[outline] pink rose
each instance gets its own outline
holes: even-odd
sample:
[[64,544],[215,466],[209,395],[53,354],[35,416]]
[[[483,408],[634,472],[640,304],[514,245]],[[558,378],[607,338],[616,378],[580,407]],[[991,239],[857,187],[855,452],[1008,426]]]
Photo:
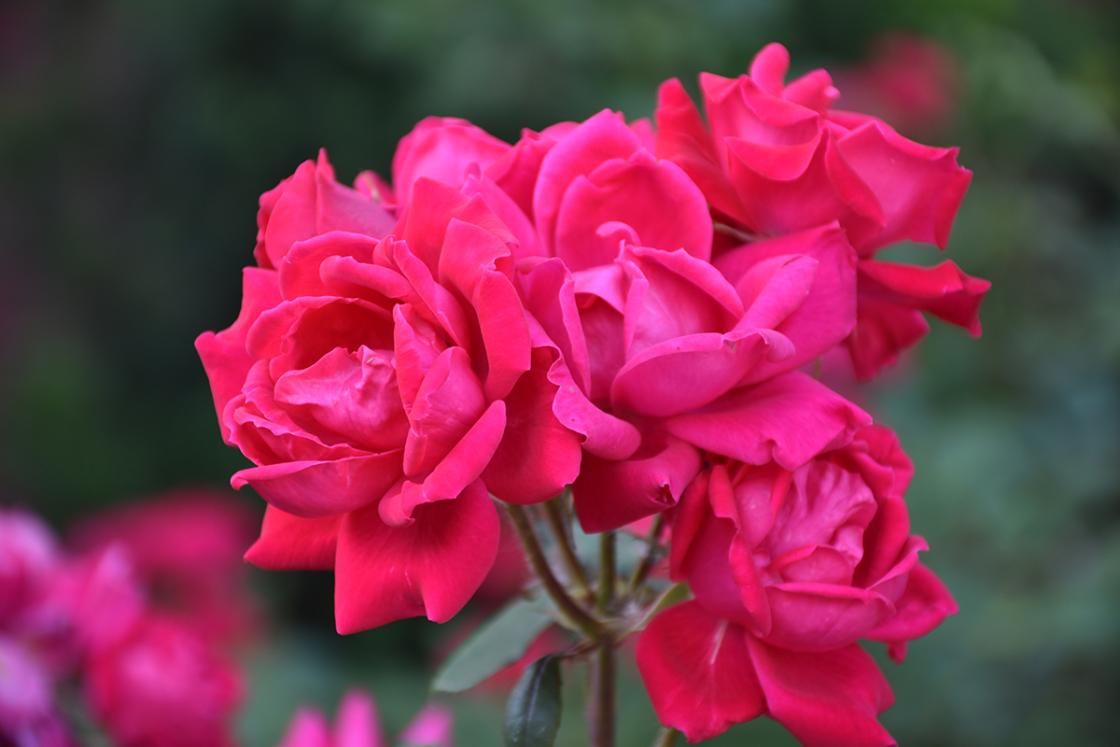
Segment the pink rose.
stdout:
[[825,71],[817,69],[786,85],[789,55],[781,45],[770,44],[753,61],[750,74],[732,80],[705,73],[700,80],[708,120],[706,125],[679,81],[673,79],[661,85],[657,115],[657,153],[681,166],[703,191],[719,221],[728,223],[730,235],[749,238],[743,231],[762,236],[781,235],[838,221],[860,256],[858,324],[846,343],[858,376],[866,378],[893,361],[927,332],[923,311],[979,334],[978,307],[989,283],[966,275],[949,260],[931,269],[874,260],[877,249],[902,240],[946,245],[954,218],[972,175],[956,163],[957,149],[933,148],[908,140],[874,117],[830,109],[839,94]]
[[792,471],[776,463],[753,465],[721,459],[690,484],[673,523],[671,550],[672,576],[687,581],[696,598],[659,614],[640,637],[637,650],[639,668],[660,719],[695,741],[719,734],[729,726],[765,714],[784,724],[803,744],[894,744],[876,717],[892,703],[891,690],[870,657],[856,643],[862,639],[886,642],[895,661],[905,657],[906,642],[927,634],[957,607],[942,583],[917,559],[927,543],[911,533],[903,495],[913,470],[892,432],[880,427],[866,427],[847,446],[827,451]]
[[215,655],[195,633],[171,620],[151,617],[139,624],[121,641],[96,653],[87,664],[85,686],[88,703],[100,722],[120,747],[147,747],[151,745],[193,747],[200,745],[233,745],[231,720],[241,692],[238,674],[230,664]]
[[[333,730],[325,717],[319,710],[308,708],[300,709],[293,718],[279,747],[387,747],[388,743],[383,735],[375,703],[371,697],[359,691],[352,691],[346,694],[339,706]],[[438,706],[428,706],[420,712],[399,736],[399,741],[412,747],[452,747],[452,713]]]
[[143,585],[157,591],[154,601],[165,612],[174,615],[208,637],[226,641],[246,637],[257,625],[257,612],[246,584],[242,555],[253,537],[255,520],[250,512],[232,500],[230,494],[202,488],[177,490],[100,514],[81,525],[75,533],[78,546],[99,550],[117,543],[125,548]]
[[549,376],[560,388],[553,407],[561,422],[582,437],[587,454],[573,489],[579,519],[586,531],[610,530],[672,506],[700,468],[703,450],[758,463],[777,459],[791,469],[867,420],[864,414],[796,369],[846,338],[854,322],[855,256],[842,231],[834,225],[756,244],[751,254],[730,256],[723,273],[703,259],[682,250],[670,251],[639,245],[633,231],[617,223],[608,226],[621,250],[611,263],[573,272],[555,259],[523,264],[522,289],[528,309],[540,323],[540,334],[562,354]]
[[460,190],[423,177],[416,181],[391,238],[335,230],[293,243],[273,269],[246,269],[242,313],[229,330],[201,335],[196,344],[210,379],[223,436],[257,465],[234,474],[233,486],[250,485],[270,503],[261,536],[246,557],[266,568],[334,568],[336,579],[336,620],[340,632],[352,632],[418,614],[440,622],[449,619],[468,601],[492,567],[499,541],[498,516],[488,494],[522,504],[551,498],[576,476],[580,455],[578,440],[551,413],[556,387],[546,377],[556,352],[531,340],[530,323],[512,280],[513,235],[482,193],[500,191],[478,176]]

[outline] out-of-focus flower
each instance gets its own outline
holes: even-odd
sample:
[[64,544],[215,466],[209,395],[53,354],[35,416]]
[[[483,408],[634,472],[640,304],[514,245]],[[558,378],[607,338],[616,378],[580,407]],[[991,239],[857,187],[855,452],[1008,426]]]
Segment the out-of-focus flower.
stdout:
[[[279,747],[388,747],[389,743],[383,734],[375,703],[372,697],[360,691],[351,691],[341,700],[333,729],[323,713],[313,708],[302,708],[295,714]],[[451,712],[439,706],[431,705],[424,708],[401,733],[395,743],[412,747],[453,747],[453,720]]]
[[893,702],[889,686],[870,657],[856,643],[862,639],[886,642],[893,659],[903,660],[907,642],[928,633],[957,608],[946,588],[917,558],[926,541],[911,534],[904,494],[913,470],[893,433],[880,427],[864,428],[849,445],[823,453],[798,469],[720,461],[691,483],[673,523],[671,561],[673,577],[687,581],[696,598],[659,614],[641,636],[637,650],[639,667],[660,719],[695,740],[713,737],[732,724],[766,714],[782,723],[807,745],[891,743],[876,716]]
[[42,592],[43,588],[59,565],[59,552],[52,534],[37,518],[24,512],[12,509],[0,509],[0,631],[15,624]]
[[19,747],[34,744],[32,737],[42,725],[54,718],[53,684],[50,675],[36,659],[15,640],[0,635],[0,744],[9,740]]
[[846,109],[865,111],[891,122],[899,129],[908,133],[934,133],[944,126],[956,109],[960,69],[951,52],[931,39],[911,34],[895,32],[881,37],[872,47],[870,59],[860,65],[837,74],[837,82],[842,94],[839,103]]
[[903,240],[933,243],[944,249],[958,208],[970,182],[972,173],[957,164],[957,149],[928,147],[907,139],[876,117],[831,109],[839,94],[825,70],[816,70],[785,84],[790,57],[783,46],[772,43],[757,54],[749,74],[732,79],[704,73],[700,80],[708,123],[704,121],[678,79],[661,86],[657,115],[657,153],[679,164],[702,189],[718,221],[729,224],[729,235],[746,241],[752,235],[774,237],[838,221],[860,257],[857,323],[846,343],[858,376],[867,379],[924,336],[928,327],[921,312],[927,312],[980,335],[978,309],[989,282],[968,276],[949,260],[931,268],[883,262],[873,258],[880,248]]
[[232,500],[232,496],[208,489],[181,489],[100,514],[80,526],[74,534],[78,546],[98,550],[118,543],[126,550],[143,585],[147,590],[152,605],[185,621],[207,638],[225,641],[242,639],[255,628],[257,615],[247,588],[242,557],[254,536],[254,520],[250,512]]
[[94,654],[87,664],[85,688],[91,710],[120,747],[195,747],[205,745],[220,747],[233,744],[231,717],[240,697],[239,674],[230,664],[215,654],[198,635],[177,621],[151,616],[135,626],[126,637]]

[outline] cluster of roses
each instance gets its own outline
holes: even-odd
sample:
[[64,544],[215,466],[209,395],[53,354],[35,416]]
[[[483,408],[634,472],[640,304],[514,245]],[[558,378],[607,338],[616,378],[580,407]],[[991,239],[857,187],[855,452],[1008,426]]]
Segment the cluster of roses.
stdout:
[[252,614],[235,580],[237,545],[244,535],[225,498],[189,492],[152,506],[115,513],[82,529],[74,551],[65,551],[41,521],[16,509],[0,511],[0,744],[22,747],[72,747],[86,742],[88,729],[101,730],[120,747],[233,745],[229,721],[241,697],[240,674],[227,658],[224,645],[245,632]]
[[687,582],[694,598],[657,615],[637,642],[637,661],[659,719],[697,741],[765,713],[809,744],[885,744],[891,740],[876,718],[891,703],[891,690],[857,640],[885,641],[895,659],[956,609],[946,589],[917,558],[926,543],[910,532],[904,494],[912,469],[895,436],[807,372],[842,361],[861,380],[874,375],[927,333],[925,312],[979,334],[978,306],[989,285],[947,261],[932,268],[879,261],[877,251],[902,240],[943,245],[972,175],[956,163],[956,151],[915,144],[876,118],[832,109],[838,94],[823,69],[786,83],[787,50],[771,44],[738,79],[701,75],[705,119],[676,79],[662,84],[654,124],[605,110],[581,123],[559,123],[508,144],[459,119],[427,118],[402,140],[393,161],[391,187],[367,171],[345,187],[322,154],[261,197],[254,267],[245,269],[242,310],[232,327],[196,341],[211,384],[223,438],[255,464],[233,475],[234,486],[251,485],[268,503],[260,536],[246,557],[266,569],[333,569],[337,628],[346,634],[414,615],[445,622],[463,607],[492,568],[499,543],[499,503],[546,502],[570,488],[580,526],[588,533],[615,530],[652,515],[665,515],[671,579]]

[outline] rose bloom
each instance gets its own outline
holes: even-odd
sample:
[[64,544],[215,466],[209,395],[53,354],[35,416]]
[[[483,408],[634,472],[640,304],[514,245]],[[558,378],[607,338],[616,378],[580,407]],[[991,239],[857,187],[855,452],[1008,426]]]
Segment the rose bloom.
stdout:
[[234,502],[229,494],[205,488],[184,488],[159,495],[97,515],[81,524],[74,533],[76,546],[99,550],[116,544],[126,549],[141,583],[149,590],[152,604],[184,621],[208,638],[226,642],[246,638],[257,626],[257,613],[246,582],[242,557],[254,534],[254,520],[250,511]]
[[904,494],[913,469],[892,432],[874,425],[861,429],[847,445],[826,451],[797,469],[718,459],[689,486],[672,525],[671,569],[674,579],[687,581],[696,598],[660,613],[642,633],[637,648],[638,666],[660,720],[695,741],[713,737],[733,725],[765,714],[781,723],[806,745],[877,745],[894,744],[876,717],[894,701],[891,690],[872,659],[856,642],[862,639],[885,642],[893,659],[903,660],[907,642],[928,633],[958,608],[944,586],[917,558],[928,547],[922,538],[911,535]]
[[95,652],[86,665],[85,688],[88,704],[100,723],[120,747],[195,747],[200,744],[218,747],[234,744],[231,721],[241,693],[238,673],[230,664],[216,655],[196,633],[174,620],[152,616],[139,623],[121,640]]
[[970,182],[971,173],[957,164],[957,149],[929,147],[906,139],[876,117],[831,109],[839,94],[826,71],[817,69],[786,85],[789,55],[782,45],[770,44],[757,55],[748,74],[732,79],[704,73],[699,79],[708,122],[704,122],[679,80],[669,80],[660,87],[657,115],[657,154],[680,165],[703,191],[717,220],[729,227],[720,243],[781,235],[838,221],[859,255],[858,322],[845,343],[857,376],[868,379],[927,333],[924,311],[980,335],[979,305],[990,284],[965,274],[950,260],[931,268],[876,260],[875,253],[883,247],[904,240],[945,246],[958,208]]
[[[323,714],[315,709],[303,708],[296,712],[279,747],[388,747],[389,743],[383,735],[375,702],[369,695],[358,691],[351,691],[345,695],[340,705],[333,729]],[[428,706],[419,713],[398,737],[398,742],[413,747],[453,747],[452,714],[440,706]]]
[[[723,422],[756,398],[771,421],[755,432],[737,429],[745,448],[775,449],[794,459],[827,445],[850,419],[845,403],[795,370],[846,339],[855,324],[855,253],[838,223],[755,244],[750,253],[731,251],[717,269],[710,264],[713,238],[711,214],[703,193],[679,166],[654,156],[648,124],[627,124],[619,114],[605,110],[581,123],[562,123],[539,133],[526,132],[515,146],[506,145],[461,120],[426,120],[402,141],[393,167],[397,186],[420,173],[455,184],[478,171],[502,188],[502,196],[488,196],[520,228],[519,289],[533,321],[534,340],[556,352],[547,378],[559,388],[552,408],[561,422],[581,438],[586,454],[573,490],[580,522],[587,531],[613,529],[672,505],[700,467],[699,449],[722,434]],[[810,413],[804,435],[778,425],[794,404]]]
[[337,185],[323,155],[262,198],[258,267],[245,270],[242,313],[227,331],[200,335],[197,346],[211,383],[223,437],[256,464],[233,475],[234,487],[251,485],[269,504],[259,541],[248,551],[248,560],[266,568],[334,569],[337,629],[345,634],[417,614],[445,622],[463,607],[491,569],[499,546],[499,519],[490,495],[522,504],[551,498],[575,477],[580,457],[578,438],[559,424],[550,406],[557,387],[546,378],[556,354],[551,347],[535,343],[512,277],[512,253],[519,243],[499,213],[512,202],[496,203],[487,196],[501,191],[481,177],[457,189],[423,177],[408,187],[412,198],[393,223],[381,201],[385,188],[366,194]]

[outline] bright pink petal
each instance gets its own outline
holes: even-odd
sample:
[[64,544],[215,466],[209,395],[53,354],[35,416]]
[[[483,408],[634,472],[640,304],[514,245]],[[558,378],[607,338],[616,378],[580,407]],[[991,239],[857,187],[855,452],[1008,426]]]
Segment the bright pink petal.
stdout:
[[654,417],[674,416],[709,404],[739,384],[755,366],[768,358],[780,358],[792,351],[788,341],[780,334],[764,331],[744,331],[725,334],[710,333],[694,334],[666,341],[646,349],[625,364],[615,377],[611,390],[611,401],[615,408]]
[[691,743],[717,736],[735,724],[751,720],[764,712],[762,693],[755,676],[742,629],[705,611],[698,603],[692,601],[678,605],[658,614],[641,634],[636,649],[637,664],[644,684],[660,722],[683,732]]
[[240,392],[255,359],[246,350],[246,339],[250,328],[263,312],[277,305],[281,300],[276,272],[255,268],[245,268],[243,275],[242,308],[236,321],[228,328],[218,333],[204,332],[195,340],[195,346],[208,377],[223,437],[230,444],[230,429],[222,420],[222,415],[229,401]]
[[581,457],[580,439],[576,434],[563,426],[552,411],[557,388],[546,377],[554,359],[546,349],[538,348],[534,352],[532,369],[523,376],[505,399],[507,423],[504,437],[482,477],[491,493],[503,500],[515,503],[535,503],[554,497],[576,478],[579,472]]
[[280,285],[284,298],[289,300],[304,295],[337,295],[326,287],[320,274],[321,266],[326,259],[333,257],[354,258],[366,264],[372,260],[378,240],[367,235],[340,231],[332,231],[294,244],[278,265]]
[[741,217],[738,199],[720,166],[715,144],[692,100],[678,79],[671,79],[663,83],[659,89],[656,115],[657,127],[656,154],[675,163],[698,185],[715,209],[729,216]]
[[392,526],[398,526],[412,522],[415,508],[424,504],[454,499],[469,485],[478,479],[487,466],[502,439],[506,424],[506,409],[504,401],[495,401],[490,404],[475,423],[421,482],[405,481],[399,491],[390,491],[379,504],[381,519]]
[[582,123],[550,149],[542,160],[533,196],[532,214],[546,249],[551,251],[555,241],[556,226],[563,198],[573,180],[580,176],[589,174],[604,161],[614,158],[626,158],[641,147],[640,139],[627,127],[620,114],[605,109]]
[[367,195],[338,183],[324,151],[320,151],[318,162],[305,161],[290,178],[261,198],[261,210],[258,216],[258,245],[255,253],[262,267],[278,267],[294,243],[330,231],[338,230],[364,234],[377,238],[384,236],[393,227],[393,218],[381,204]]
[[837,152],[874,194],[880,205],[885,222],[881,229],[856,230],[850,234],[853,245],[863,253],[902,240],[933,243],[942,248],[946,245],[957,212],[971,181],[972,173],[957,164],[957,149],[928,147],[906,139],[883,123],[872,120],[837,139]]
[[404,450],[404,471],[410,477],[423,476],[438,464],[480,417],[486,406],[486,400],[480,382],[471,367],[468,355],[462,348],[454,347],[445,350],[436,358],[424,378],[408,413],[410,427]]
[[989,281],[967,275],[954,262],[946,261],[931,268],[868,260],[859,262],[859,291],[862,296],[872,296],[881,301],[928,312],[948,322],[964,328],[975,337],[982,334],[978,308],[991,286]]
[[893,695],[888,684],[871,657],[856,644],[827,653],[796,653],[768,646],[748,636],[747,643],[754,669],[765,698],[767,714],[784,726],[806,747],[883,747],[896,745],[894,741],[876,718],[893,703]]
[[398,390],[391,351],[373,350],[363,347],[352,353],[338,347],[308,367],[284,373],[275,383],[274,399],[296,418],[300,418],[322,438],[328,438],[328,433],[357,448],[375,452],[395,448],[403,442],[409,427]]
[[401,451],[395,450],[389,452],[349,457],[328,461],[290,461],[244,469],[232,475],[231,484],[237,490],[248,484],[269,503],[286,512],[308,517],[326,516],[353,510],[376,502],[401,476]]
[[884,368],[897,362],[901,354],[922,339],[929,330],[929,326],[920,311],[877,299],[873,296],[861,294],[858,299],[856,327],[845,342],[858,380],[869,380]]
[[[774,239],[760,241],[724,254],[716,262],[716,266],[736,284],[762,262],[780,257],[811,257],[816,263],[807,288],[798,285],[769,287],[766,296],[760,298],[761,288],[744,301],[754,314],[761,313],[760,302],[763,298],[784,297],[796,290],[804,293],[788,314],[778,314],[772,328],[786,336],[792,343],[795,351],[793,355],[779,362],[762,364],[751,372],[749,381],[760,381],[782,370],[788,370],[813,360],[844,340],[856,324],[856,287],[855,254],[839,225],[833,224]],[[769,309],[775,304],[771,299]]]
[[267,506],[259,537],[245,553],[245,560],[258,567],[269,570],[329,570],[334,567],[335,551],[341,515],[307,518],[287,513],[272,506]]
[[575,178],[564,194],[557,217],[554,248],[554,253],[575,271],[610,263],[619,253],[618,239],[610,235],[604,235],[600,228],[609,223],[626,224],[636,235],[635,243],[667,251],[683,250],[703,260],[711,256],[712,224],[705,199],[699,189],[678,166],[668,161],[658,161],[648,151],[640,150],[626,160],[617,159],[604,162],[588,175]]
[[675,439],[647,437],[647,443],[631,458],[618,462],[587,455],[573,489],[577,515],[584,530],[590,533],[616,529],[638,519],[664,510],[676,504],[685,489],[700,469],[700,456],[694,448]]
[[393,159],[392,170],[393,184],[398,197],[404,204],[410,200],[413,184],[421,177],[441,182],[453,187],[459,187],[472,169],[485,169],[512,147],[465,120],[446,117],[428,117],[416,125],[413,130],[400,141]]
[[375,627],[400,619],[423,615],[435,622],[446,622],[466,604],[490,571],[497,553],[500,531],[498,514],[482,482],[475,482],[458,499],[431,504],[417,509],[415,523],[400,527],[390,527],[382,522],[375,506],[345,515],[340,532],[336,564],[335,613],[338,633],[347,634]]
[[801,651],[827,651],[854,643],[887,619],[894,611],[890,601],[876,592],[847,586],[808,582],[787,582],[767,587],[767,593],[773,624],[770,634],[766,638],[767,643],[786,649]]
[[805,374],[791,372],[752,387],[737,390],[696,412],[675,416],[666,420],[666,426],[672,434],[701,448],[751,464],[759,465],[774,461],[786,469],[795,469],[823,450],[846,443],[858,428],[871,422],[868,414]]
[[897,613],[867,635],[869,639],[888,643],[891,659],[902,662],[906,653],[906,643],[927,634],[940,625],[945,618],[957,613],[958,606],[946,587],[926,566],[919,564],[910,571],[907,586],[902,596],[895,604]]

